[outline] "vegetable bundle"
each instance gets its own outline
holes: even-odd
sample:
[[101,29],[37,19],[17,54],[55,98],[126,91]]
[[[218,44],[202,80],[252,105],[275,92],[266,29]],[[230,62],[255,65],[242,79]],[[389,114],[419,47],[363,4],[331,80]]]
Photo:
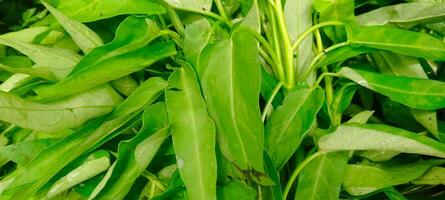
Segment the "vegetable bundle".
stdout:
[[193,200],[232,199],[302,200],[323,199],[445,199],[445,65],[445,4],[438,0],[270,0],[65,0],[28,1],[18,6],[17,0],[0,1],[0,74],[0,199],[189,199]]

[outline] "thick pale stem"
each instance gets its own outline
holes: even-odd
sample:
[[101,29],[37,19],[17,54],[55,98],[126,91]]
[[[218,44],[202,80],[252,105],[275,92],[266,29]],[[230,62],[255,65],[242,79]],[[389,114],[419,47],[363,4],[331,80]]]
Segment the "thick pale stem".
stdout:
[[291,43],[287,28],[283,10],[281,0],[275,0],[275,9],[277,16],[277,20],[279,31],[281,36],[281,40],[284,54],[284,67],[286,75],[286,78],[287,82],[286,87],[291,88],[293,87],[295,83],[295,79],[294,78],[296,73],[298,73],[296,69],[294,68],[293,55],[293,51],[291,45]]
[[323,27],[329,26],[333,26],[344,25],[342,22],[336,21],[326,21],[328,22],[323,22],[315,25],[311,27],[304,32],[299,36],[294,44],[293,43],[292,50],[296,50],[301,42],[311,33],[317,30],[318,30]]
[[224,18],[226,21],[230,21],[230,19],[229,19],[224,7],[221,1],[222,0],[215,0],[215,3],[220,14],[222,18]]

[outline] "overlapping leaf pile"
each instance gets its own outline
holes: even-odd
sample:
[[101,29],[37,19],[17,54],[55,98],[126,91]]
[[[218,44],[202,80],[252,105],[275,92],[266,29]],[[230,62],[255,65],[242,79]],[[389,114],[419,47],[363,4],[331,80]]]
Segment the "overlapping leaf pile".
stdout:
[[[411,0],[407,2],[386,0],[169,0],[68,0],[49,0],[35,3],[38,7],[24,12],[21,24],[7,24],[0,20],[1,26],[17,30],[0,35],[0,199],[189,199],[194,200],[231,199],[296,199],[300,200],[323,199],[445,199],[445,71],[445,3],[435,0]],[[12,1],[3,1],[0,5],[17,5]]]

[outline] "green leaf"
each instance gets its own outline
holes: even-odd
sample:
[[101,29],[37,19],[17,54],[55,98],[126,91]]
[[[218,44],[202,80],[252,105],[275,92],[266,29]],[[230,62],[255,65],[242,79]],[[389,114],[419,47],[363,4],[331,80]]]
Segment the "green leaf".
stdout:
[[351,103],[352,99],[354,96],[357,89],[357,85],[354,83],[346,83],[339,88],[335,94],[330,106],[331,116],[332,114],[331,119],[332,119],[334,124],[340,124],[342,119],[343,112],[348,108]]
[[296,189],[295,198],[300,199],[314,200],[318,199],[329,200],[334,200],[338,199],[340,194],[341,188],[342,179],[345,168],[347,164],[348,156],[348,152],[331,152],[333,153],[328,153],[316,158],[303,168],[299,177],[297,191]]
[[[417,59],[410,57],[392,53],[388,52],[374,52],[370,54],[374,62],[382,73],[384,74],[400,76],[413,77],[419,78],[428,79],[427,75],[424,71],[422,66]],[[417,121],[423,125],[427,130],[437,137],[438,137],[437,116],[436,111],[429,111],[416,109],[412,109],[411,113]]]
[[[346,23],[350,23],[354,24],[356,21],[354,14],[354,0],[315,0],[314,3],[315,10],[319,12],[319,22],[330,21],[341,21]],[[324,30],[331,39],[337,42],[346,39],[346,33],[343,27],[328,27]]]
[[235,199],[240,200],[255,200],[257,195],[255,189],[242,182],[235,180],[219,188],[220,189],[218,193],[218,199],[225,200],[231,200]]
[[76,185],[96,176],[97,175],[107,170],[110,166],[110,158],[108,153],[102,153],[105,151],[99,151],[89,156],[87,160],[79,166],[58,180],[52,186],[48,192],[46,196],[48,198],[52,198],[60,194]]
[[[127,53],[122,54],[102,61],[90,66],[87,68],[75,74],[71,75],[67,78],[53,85],[39,87],[35,90],[38,95],[35,98],[36,101],[45,101],[62,98],[71,95],[76,94],[110,81],[115,80],[140,70],[158,61],[173,55],[177,53],[174,44],[170,42],[165,43],[159,43],[147,46],[143,48]],[[123,64],[127,67],[122,67]]]
[[279,174],[273,163],[272,159],[270,157],[267,152],[264,152],[265,169],[267,176],[275,183],[271,186],[261,186],[261,189],[258,191],[262,194],[259,194],[264,198],[262,199],[277,200],[281,200],[282,198],[282,191]]
[[26,199],[31,196],[49,180],[60,170],[65,166],[78,157],[87,152],[93,150],[105,142],[103,139],[110,135],[122,127],[141,111],[145,107],[157,99],[166,87],[166,82],[159,78],[152,78],[145,82],[129,97],[109,115],[93,120],[68,136],[43,151],[24,168],[18,171],[16,175],[12,176],[12,181],[7,186],[6,190],[2,194],[3,199]]
[[212,6],[212,0],[183,0],[179,1],[175,0],[164,0],[173,7],[180,9],[189,10],[195,10],[206,11],[210,11],[210,10]]
[[104,115],[112,111],[122,100],[120,96],[109,86],[102,86],[69,98],[47,104],[40,104],[28,101],[14,95],[0,91],[0,107],[2,111],[0,114],[0,120],[5,121],[18,126],[38,131],[49,132],[55,132],[70,128],[75,128],[93,118]]
[[158,103],[146,108],[143,115],[143,126],[135,137],[130,140],[121,142],[119,145],[118,151],[117,160],[109,170],[110,175],[103,179],[102,180],[89,198],[92,199],[124,199],[125,195],[130,191],[132,185],[147,167],[154,157],[163,142],[170,134],[168,125],[167,112],[164,103]]
[[55,143],[59,139],[35,139],[37,140],[26,141],[13,144],[6,146],[0,148],[0,154],[1,156],[13,161],[19,165],[24,166],[30,162],[36,155],[49,146]]
[[198,20],[185,27],[184,46],[184,53],[187,59],[192,65],[196,71],[199,71],[199,59],[201,54],[203,50],[210,40],[212,35],[212,30],[209,21],[205,18]]
[[371,166],[351,164],[346,167],[343,179],[343,187],[350,195],[363,195],[388,187],[407,183],[419,177],[432,167],[438,165],[443,164],[445,161],[441,160],[422,160],[414,163],[405,163],[401,164],[395,163],[382,163],[375,166]]
[[321,60],[316,63],[316,67],[324,66],[332,64],[339,62],[343,62],[348,59],[363,54],[368,53],[373,51],[374,49],[362,46],[357,46],[347,45],[345,46],[337,47],[326,53],[323,52],[323,56]]
[[39,26],[35,27],[32,27],[24,29],[19,31],[11,32],[1,35],[0,34],[0,38],[16,41],[24,43],[32,43],[37,36],[47,31],[48,31],[48,27],[44,26]]
[[368,26],[381,25],[393,24],[404,27],[408,28],[418,24],[428,24],[438,22],[442,22],[445,18],[445,4],[441,3],[431,2],[415,2],[411,3],[404,3],[382,7],[363,14],[357,16],[357,20],[359,24]]
[[[22,59],[24,57],[18,56],[10,56],[6,57],[0,58],[0,69],[16,74],[26,74],[30,75],[34,77],[38,77],[53,81],[57,80],[54,76],[50,69],[46,67],[38,66],[39,65],[32,66],[32,62],[28,63],[24,63],[25,59]],[[26,59],[30,61],[30,60],[26,58]]]
[[281,169],[287,162],[299,146],[305,136],[313,124],[317,114],[324,102],[324,91],[320,88],[308,88],[304,86],[298,86],[288,93],[283,102],[283,104],[276,109],[268,120],[265,127],[265,147],[272,159],[276,168]]
[[52,48],[41,45],[33,44],[26,43],[6,38],[0,37],[0,44],[4,45],[9,46],[19,51],[27,56],[37,64],[37,65],[47,67],[47,69],[51,71],[54,77],[60,80],[66,77],[79,60],[79,56],[71,51],[66,49],[56,48]]
[[353,45],[368,47],[392,52],[410,56],[434,60],[445,60],[445,43],[439,39],[427,34],[405,30],[399,28],[379,26],[349,26],[348,31],[348,42]]
[[198,71],[200,78],[205,101],[211,117],[215,121],[218,143],[222,153],[226,158],[242,170],[255,170],[259,172],[263,172],[263,128],[258,100],[260,91],[261,75],[257,43],[255,39],[248,31],[241,29],[237,29],[229,39],[220,40],[207,47],[201,56],[200,65],[202,72]]
[[439,109],[445,107],[445,94],[441,91],[445,91],[445,85],[443,82],[432,80],[416,78],[392,76],[381,74],[345,67],[344,67],[338,72],[341,76],[351,80],[364,87],[386,96],[387,96],[392,100],[413,108],[427,110]]
[[319,149],[323,151],[363,150],[381,150],[396,151],[406,153],[420,154],[445,158],[445,145],[430,138],[401,129],[385,125],[373,124],[368,124],[364,125],[353,123],[339,125],[333,133],[321,137],[318,142]]
[[445,184],[445,168],[441,167],[433,167],[425,173],[420,177],[419,177],[411,182],[414,184],[421,185],[436,185]]
[[86,26],[79,22],[68,17],[44,1],[41,3],[45,6],[64,28],[84,53],[88,53],[94,48],[98,46],[103,45],[101,38],[93,31]]
[[157,14],[161,14],[165,13],[165,9],[157,2],[152,0],[133,0],[129,1],[111,0],[107,1],[87,0],[72,0],[68,1],[54,0],[49,0],[50,4],[55,7],[69,17],[82,22],[89,22],[112,17],[119,15],[130,14],[145,14],[150,15]]
[[217,174],[216,167],[215,144],[215,127],[213,122],[209,116],[202,96],[196,74],[190,65],[185,64],[180,68],[175,70],[169,79],[169,85],[171,89],[166,91],[166,103],[170,121],[174,147],[179,171],[187,189],[189,199],[204,200],[216,199],[216,178]]
[[365,124],[372,116],[374,113],[374,111],[365,110],[363,111],[362,111],[353,116],[348,122],[355,123]]
[[141,18],[137,17],[129,16],[122,21],[117,28],[115,36],[113,40],[109,43],[105,45],[96,48],[86,55],[81,60],[70,73],[70,76],[89,68],[93,65],[110,58],[142,48],[146,45],[158,35],[160,31],[156,24],[152,21],[146,18]]
[[110,85],[116,90],[120,93],[126,96],[130,96],[139,85],[134,78],[130,77],[132,76],[130,75],[123,77],[110,82]]

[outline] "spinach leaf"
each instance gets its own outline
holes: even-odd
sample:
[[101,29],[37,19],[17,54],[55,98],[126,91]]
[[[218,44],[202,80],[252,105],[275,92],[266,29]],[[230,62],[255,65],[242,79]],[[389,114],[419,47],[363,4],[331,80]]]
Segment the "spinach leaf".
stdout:
[[0,114],[0,120],[8,122],[21,127],[38,131],[51,132],[55,132],[70,128],[75,128],[81,125],[90,119],[104,115],[112,111],[122,100],[120,96],[109,86],[101,86],[91,90],[69,98],[45,104],[40,104],[28,101],[14,95],[0,91],[0,107],[2,108]]
[[185,64],[180,68],[175,70],[169,78],[169,84],[170,88],[166,92],[166,102],[169,120],[172,126],[171,130],[178,168],[187,190],[188,197],[192,199],[200,199],[205,200],[212,199],[216,199],[216,178],[217,174],[216,167],[215,142],[216,138],[215,133],[215,125],[209,116],[201,93],[199,84],[195,73],[190,65]]
[[90,196],[91,199],[123,199],[128,192],[138,176],[140,176],[156,154],[162,143],[169,135],[169,130],[166,109],[164,103],[158,103],[146,108],[143,115],[143,126],[135,137],[130,140],[122,142],[119,145],[117,160],[109,170],[107,175],[98,185]]
[[261,75],[260,66],[258,58],[258,49],[256,40],[247,30],[239,29],[232,34],[229,39],[225,39],[218,41],[207,47],[200,57],[200,67],[198,72],[201,82],[203,95],[210,114],[215,123],[217,135],[218,143],[224,156],[242,170],[255,170],[259,172],[264,172],[262,150],[263,152],[263,128],[258,100],[260,91]]
[[313,124],[317,113],[320,109],[324,101],[324,97],[323,90],[319,88],[308,88],[304,86],[296,88],[288,93],[284,100],[282,105],[277,108],[268,120],[265,129],[265,147],[271,157],[276,168],[281,169],[296,150],[307,133]]
[[319,139],[318,144],[320,150],[325,151],[359,150],[383,150],[396,151],[408,153],[427,155],[443,158],[445,157],[445,145],[427,137],[401,129],[385,125],[375,124],[370,124],[364,125],[353,123],[339,125],[334,132],[324,136]]
[[393,163],[384,163],[373,166],[359,165],[353,164],[346,166],[345,172],[343,178],[343,187],[350,195],[363,195],[388,187],[407,183],[419,177],[429,169],[434,166],[445,163],[443,160],[425,160],[412,163],[405,163],[401,164]]
[[389,97],[392,100],[416,109],[431,110],[445,107],[445,100],[444,95],[440,92],[445,88],[445,84],[439,81],[417,78],[404,77],[392,76],[344,67],[338,72],[341,76],[349,79],[364,87]]
[[137,0],[127,1],[111,0],[106,2],[102,1],[90,0],[72,0],[68,1],[54,0],[48,0],[48,2],[69,17],[77,20],[83,22],[89,22],[112,17],[114,16],[126,14],[146,14],[150,15],[155,14],[161,14],[165,13],[165,9],[157,2],[152,0]]
[[101,38],[94,32],[86,26],[79,22],[75,20],[71,19],[47,3],[43,2],[44,5],[52,14],[59,22],[70,35],[83,52],[86,53],[90,52],[94,48],[103,44]]

